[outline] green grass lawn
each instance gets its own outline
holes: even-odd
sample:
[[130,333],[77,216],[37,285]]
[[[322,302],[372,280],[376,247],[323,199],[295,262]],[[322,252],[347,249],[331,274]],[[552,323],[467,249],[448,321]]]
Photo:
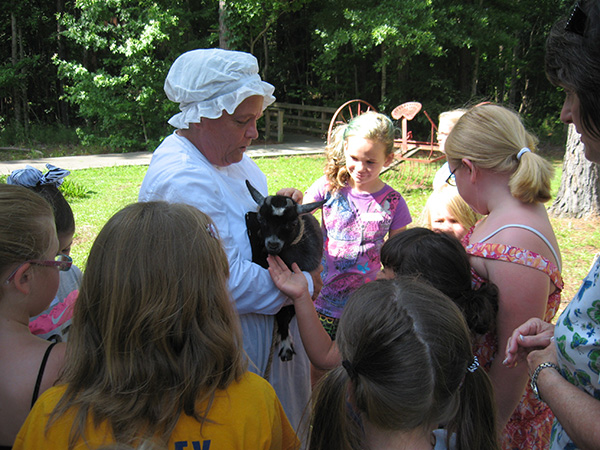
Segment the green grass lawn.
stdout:
[[[84,266],[87,255],[95,237],[101,228],[113,214],[128,204],[137,201],[137,195],[148,166],[121,166],[108,168],[76,170],[67,178],[63,187],[68,200],[75,214],[76,230],[72,254],[77,266]],[[318,178],[323,175],[324,157],[318,156],[304,156],[300,157],[264,157],[255,159],[262,171],[267,175],[269,192],[273,193],[284,187],[295,187],[304,191]],[[418,218],[431,189],[405,189],[401,179],[396,172],[388,172],[384,177],[386,181],[403,194],[415,219]]]
[[[76,231],[72,253],[75,263],[84,269],[87,255],[95,237],[106,221],[117,211],[128,204],[137,201],[137,197],[147,166],[122,166],[109,168],[78,170],[72,172],[64,186],[75,215]],[[551,218],[559,243],[563,258],[565,288],[562,300],[567,301],[573,296],[582,279],[586,274],[594,254],[600,250],[600,229],[598,220],[568,219]],[[303,156],[299,157],[265,157],[254,159],[267,176],[270,194],[284,187],[295,187],[304,191],[323,173],[324,158],[320,156]],[[421,187],[423,183],[431,180],[438,166],[410,163],[403,167],[401,171],[390,171],[383,175],[384,180],[401,193],[406,200],[414,220],[413,225],[417,225],[420,214],[431,191],[431,187]],[[557,193],[561,172],[560,159],[553,159],[557,171],[553,183],[553,193]]]

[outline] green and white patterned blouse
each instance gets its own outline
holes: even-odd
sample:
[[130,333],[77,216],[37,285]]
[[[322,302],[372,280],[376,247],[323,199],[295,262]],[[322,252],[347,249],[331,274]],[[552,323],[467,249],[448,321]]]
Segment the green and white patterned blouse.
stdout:
[[[571,383],[600,401],[600,264],[600,254],[597,254],[590,270],[583,282],[578,292],[558,319],[555,329],[555,340],[557,347],[558,360],[562,375]],[[574,450],[578,448],[571,440],[556,418],[552,430],[550,450]]]

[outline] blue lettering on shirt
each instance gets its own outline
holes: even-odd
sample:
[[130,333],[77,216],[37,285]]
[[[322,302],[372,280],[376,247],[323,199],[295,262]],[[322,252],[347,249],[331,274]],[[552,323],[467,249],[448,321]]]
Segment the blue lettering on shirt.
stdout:
[[[199,441],[193,441],[191,442],[193,449],[194,450],[210,450],[210,448],[211,440],[205,440],[201,442]],[[187,441],[177,441],[173,444],[175,445],[175,450],[182,450],[188,447],[189,442]]]

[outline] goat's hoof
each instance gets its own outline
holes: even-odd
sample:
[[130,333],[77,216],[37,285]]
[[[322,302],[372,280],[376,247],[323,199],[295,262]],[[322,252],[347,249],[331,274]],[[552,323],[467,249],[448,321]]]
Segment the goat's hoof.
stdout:
[[284,340],[281,345],[281,348],[278,355],[281,360],[285,362],[290,361],[293,359],[293,355],[297,352],[295,352],[293,344],[288,340]]

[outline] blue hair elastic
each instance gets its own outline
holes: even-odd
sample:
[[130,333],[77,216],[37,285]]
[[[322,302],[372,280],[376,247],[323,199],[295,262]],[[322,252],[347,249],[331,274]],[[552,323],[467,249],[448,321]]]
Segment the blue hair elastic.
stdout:
[[531,152],[531,150],[527,147],[523,147],[518,153],[516,157],[518,161],[519,159],[519,162],[521,158],[524,153]]

